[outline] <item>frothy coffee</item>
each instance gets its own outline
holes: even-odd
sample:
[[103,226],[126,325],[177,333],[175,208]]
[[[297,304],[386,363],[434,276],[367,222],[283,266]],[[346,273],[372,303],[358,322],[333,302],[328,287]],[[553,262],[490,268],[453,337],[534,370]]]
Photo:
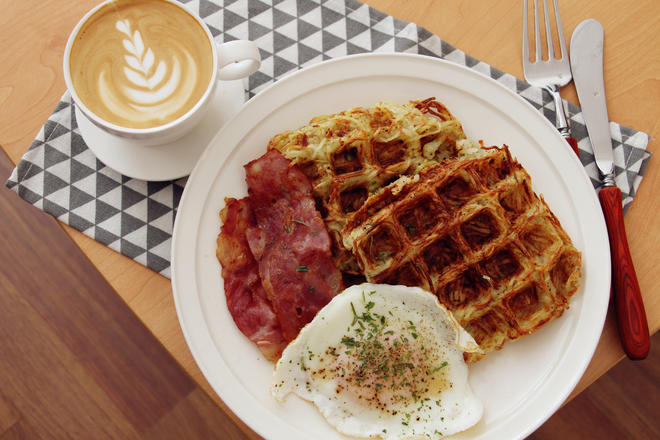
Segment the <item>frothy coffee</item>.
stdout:
[[70,61],[71,80],[79,98],[92,112],[110,123],[129,128],[152,128],[174,121],[194,107],[209,87],[213,68],[213,60],[211,44],[205,31],[195,18],[179,7],[161,0],[118,0],[101,8],[88,19],[80,30],[71,48]]

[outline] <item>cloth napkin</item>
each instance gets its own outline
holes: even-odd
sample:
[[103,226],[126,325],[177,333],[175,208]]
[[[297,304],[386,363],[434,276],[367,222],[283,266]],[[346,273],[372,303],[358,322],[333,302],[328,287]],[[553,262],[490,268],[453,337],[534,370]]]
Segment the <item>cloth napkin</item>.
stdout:
[[[278,79],[303,67],[336,57],[367,52],[405,52],[437,57],[464,65],[485,74],[518,93],[554,123],[555,115],[552,99],[543,91],[471,57],[420,26],[394,18],[355,0],[275,0],[271,2],[256,0],[183,0],[187,8],[204,19],[217,41],[222,42],[237,39],[250,39],[259,46],[262,59],[260,70],[244,81],[248,99]],[[25,200],[94,239],[166,276],[170,277],[170,251],[173,223],[186,179],[167,182],[146,182],[122,176],[100,162],[86,145],[78,130],[71,98],[67,91],[5,184]],[[649,135],[612,122],[610,126],[615,155],[616,182],[623,194],[624,208],[629,206],[641,182],[650,153],[646,151]],[[591,147],[580,108],[568,103],[572,135],[578,140],[580,158],[595,187],[600,185]]]

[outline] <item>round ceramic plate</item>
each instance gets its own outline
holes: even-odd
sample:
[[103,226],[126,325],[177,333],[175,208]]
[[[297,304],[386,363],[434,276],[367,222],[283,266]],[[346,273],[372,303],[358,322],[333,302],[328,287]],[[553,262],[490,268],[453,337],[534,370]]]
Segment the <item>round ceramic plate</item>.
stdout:
[[109,133],[95,125],[75,106],[76,118],[81,135],[89,147],[101,162],[124,176],[147,181],[161,181],[172,180],[186,176],[190,173],[205,149],[223,124],[230,120],[240,109],[244,102],[244,90],[242,80],[236,81],[223,81],[218,84],[210,101],[208,110],[197,125],[189,132],[177,140],[162,145],[148,146]]
[[179,320],[190,349],[207,380],[231,410],[255,431],[267,439],[342,439],[311,404],[292,395],[282,404],[268,394],[273,367],[236,327],[226,307],[221,270],[215,256],[216,239],[220,226],[218,215],[226,197],[242,197],[246,195],[243,165],[265,153],[268,140],[277,133],[304,125],[314,116],[333,113],[357,106],[370,106],[382,100],[404,103],[433,96],[443,103],[463,124],[467,136],[490,145],[507,144],[532,177],[534,191],[541,193],[583,255],[581,287],[573,297],[568,311],[532,335],[510,344],[470,367],[470,383],[486,409],[479,424],[456,437],[463,439],[511,439],[525,437],[546,420],[560,405],[579,381],[597,345],[608,306],[610,278],[609,246],[604,222],[594,189],[572,150],[549,122],[523,99],[493,80],[467,68],[430,57],[396,54],[372,54],[342,58],[316,65],[284,78],[252,99],[217,135],[200,159],[186,185],[175,223],[172,256],[172,283]]

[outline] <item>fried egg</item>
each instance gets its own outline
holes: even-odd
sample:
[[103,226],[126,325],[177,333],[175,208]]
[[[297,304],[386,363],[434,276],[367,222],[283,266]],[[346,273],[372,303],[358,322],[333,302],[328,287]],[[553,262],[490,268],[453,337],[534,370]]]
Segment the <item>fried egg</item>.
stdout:
[[468,381],[468,368],[463,359],[463,352],[478,352],[479,348],[474,340],[439,302],[435,296],[419,288],[365,283],[350,287],[332,299],[285,349],[275,368],[271,390],[273,396],[282,402],[291,392],[314,403],[328,422],[340,432],[349,436],[389,439],[416,438],[438,439],[467,429],[478,422],[482,415],[483,407],[471,390]]

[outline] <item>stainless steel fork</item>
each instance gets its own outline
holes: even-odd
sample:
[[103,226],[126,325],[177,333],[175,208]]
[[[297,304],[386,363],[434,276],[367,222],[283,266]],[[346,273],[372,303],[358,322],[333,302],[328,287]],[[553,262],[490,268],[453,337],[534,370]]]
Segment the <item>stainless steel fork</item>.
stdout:
[[577,143],[570,135],[570,129],[567,121],[563,103],[559,92],[559,88],[569,83],[572,79],[570,65],[557,0],[553,0],[560,51],[559,58],[555,58],[547,1],[543,0],[543,4],[548,60],[542,60],[541,37],[540,33],[538,0],[532,0],[534,4],[534,24],[535,58],[533,63],[530,58],[528,35],[528,1],[524,0],[522,45],[523,49],[523,67],[525,79],[532,85],[543,88],[551,94],[555,105],[556,113],[556,127],[577,153]]

